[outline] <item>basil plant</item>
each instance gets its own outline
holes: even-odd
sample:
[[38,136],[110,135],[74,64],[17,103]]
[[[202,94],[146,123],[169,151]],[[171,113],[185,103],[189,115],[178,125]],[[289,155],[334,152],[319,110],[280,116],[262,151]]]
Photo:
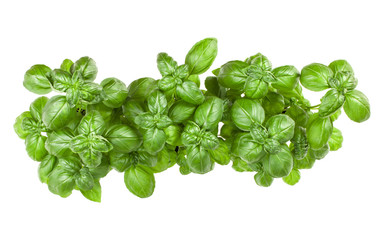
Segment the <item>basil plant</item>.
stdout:
[[[95,82],[98,70],[93,58],[83,57],[74,62],[66,58],[59,68],[52,69],[45,65],[34,65],[25,73],[23,85],[30,91],[39,95],[45,95],[53,91],[59,94],[49,97],[41,96],[32,102],[28,110],[17,116],[14,126],[15,133],[24,140],[28,156],[39,163],[38,175],[41,182],[47,184],[49,191],[62,197],[68,197],[76,189],[86,198],[97,202],[101,201],[101,180],[112,170],[123,173],[125,185],[130,192],[141,198],[151,197],[155,188],[155,174],[177,165],[181,174],[186,175],[191,173],[204,174],[213,170],[216,164],[225,165],[232,163],[232,168],[239,172],[253,172],[255,183],[266,188],[278,177],[291,186],[300,181],[300,170],[312,168],[316,160],[322,159],[330,152],[341,148],[343,140],[342,132],[333,125],[343,110],[352,121],[360,123],[370,118],[370,107],[368,99],[362,92],[356,89],[358,81],[350,64],[344,60],[335,60],[327,66],[319,63],[308,64],[300,71],[291,64],[274,68],[267,57],[259,53],[244,60],[229,61],[213,71],[204,81],[205,90],[201,90],[200,75],[206,73],[213,63],[217,54],[217,39],[207,38],[196,43],[186,55],[184,62],[178,62],[165,52],[157,55],[158,78],[145,77],[135,80],[128,85],[116,78],[107,78],[99,83]],[[311,105],[302,92],[302,86],[312,91],[326,91],[318,105]]]

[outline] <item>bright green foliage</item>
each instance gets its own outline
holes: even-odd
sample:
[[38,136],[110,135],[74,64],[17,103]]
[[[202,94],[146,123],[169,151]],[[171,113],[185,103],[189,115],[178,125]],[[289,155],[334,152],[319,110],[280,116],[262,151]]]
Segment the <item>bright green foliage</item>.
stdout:
[[[95,61],[87,56],[75,61],[66,58],[58,68],[52,69],[44,65],[34,65],[25,73],[23,85],[31,92],[41,95],[48,94],[53,90],[61,94],[49,98],[43,96],[36,99],[30,104],[29,109],[17,117],[13,127],[18,137],[24,140],[27,153],[30,158],[39,162],[38,175],[41,182],[47,184],[50,192],[66,198],[76,189],[88,200],[101,202],[101,189],[100,180],[113,170],[124,174],[124,183],[129,191],[140,198],[147,198],[155,192],[155,174],[177,165],[182,175],[207,173],[213,170],[216,164],[225,165],[231,164],[236,172],[253,172],[255,183],[263,187],[270,187],[276,177],[291,185],[299,183],[302,169],[311,169],[317,160],[323,159],[326,155],[341,148],[344,135],[333,125],[343,111],[353,122],[363,122],[370,118],[370,107],[368,98],[357,89],[358,81],[350,64],[344,60],[335,60],[327,66],[319,63],[308,64],[300,71],[291,65],[273,67],[271,61],[260,52],[243,60],[230,61],[212,71],[214,76],[208,76],[203,84],[207,90],[200,90],[200,74],[207,72],[217,56],[217,39],[208,37],[195,44],[186,55],[184,64],[180,64],[165,52],[157,54],[157,67],[160,73],[157,79],[146,77],[135,80],[128,85],[116,78],[107,78],[99,83],[94,82],[98,71]],[[312,106],[303,94],[302,86],[314,92],[326,90],[318,105]]]

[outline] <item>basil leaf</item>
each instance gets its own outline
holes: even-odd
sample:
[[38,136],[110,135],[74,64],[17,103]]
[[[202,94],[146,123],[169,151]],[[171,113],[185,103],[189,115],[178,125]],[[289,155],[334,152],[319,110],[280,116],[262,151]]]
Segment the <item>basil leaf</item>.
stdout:
[[235,157],[232,161],[233,161],[232,167],[235,171],[240,172],[253,172],[254,170],[249,167],[248,163],[244,161],[240,158],[239,157]]
[[342,146],[343,139],[342,132],[338,129],[334,127],[330,138],[328,142],[330,150],[331,151],[335,151],[341,148]]
[[122,108],[123,109],[123,113],[127,120],[133,123],[136,116],[143,114],[145,112],[144,108],[141,103],[135,100],[129,100],[125,102]]
[[192,75],[195,74],[201,74],[207,71],[212,64],[216,57],[217,53],[217,39],[213,38],[207,38],[200,41],[194,45],[188,53],[184,62],[188,65],[190,74]]
[[147,100],[148,106],[149,111],[154,114],[160,113],[158,114],[163,114],[166,112],[167,108],[167,101],[165,96],[162,92],[158,91],[153,91],[155,92],[151,93]]
[[284,97],[278,93],[270,92],[263,98],[262,106],[266,113],[266,114],[271,115],[281,114],[283,111],[285,106]]
[[142,139],[134,129],[126,125],[120,124],[111,127],[107,130],[104,136],[113,146],[114,150],[126,153],[137,150],[141,144],[142,143]]
[[308,143],[306,133],[306,129],[302,127],[299,126],[295,128],[295,132],[293,138],[291,139],[291,143],[292,141],[294,147],[292,152],[295,159],[301,160],[302,159],[306,156],[308,149]]
[[300,80],[302,85],[306,88],[313,91],[321,91],[326,89],[329,88],[328,82],[329,78],[333,76],[333,74],[332,70],[328,67],[322,64],[317,63],[313,63],[304,67],[301,72]]
[[249,65],[247,63],[240,61],[231,61],[221,66],[220,71],[218,76],[218,80],[219,84],[226,88],[230,88],[236,90],[243,90],[245,84],[248,77],[247,73],[247,69]]
[[214,164],[210,158],[208,151],[198,146],[191,146],[187,148],[187,157],[186,162],[190,170],[195,173],[200,174],[204,174],[212,170],[214,165]]
[[92,201],[97,202],[101,202],[101,186],[98,180],[95,180],[93,186],[94,187],[90,190],[86,191],[80,189],[81,192],[84,197]]
[[330,149],[328,143],[323,146],[323,147],[319,149],[315,149],[309,148],[308,153],[309,157],[313,159],[319,160],[324,158],[329,152]]
[[282,145],[281,151],[275,154],[271,154],[270,153],[269,158],[265,158],[263,162],[263,166],[266,172],[273,177],[278,178],[288,176],[291,171],[293,167],[293,158],[291,153],[289,149],[286,145]]
[[239,99],[234,102],[234,103],[231,110],[231,116],[234,123],[238,128],[245,131],[249,131],[251,127],[252,124],[256,124],[256,123],[260,124],[263,123],[265,117],[264,110],[258,101],[254,100],[246,99]]
[[47,94],[51,92],[52,90],[51,84],[48,78],[47,79],[47,74],[51,72],[50,68],[44,65],[34,65],[25,73],[24,78],[23,84],[26,89],[34,93],[41,95]]
[[182,144],[181,142],[181,138],[182,128],[178,125],[171,125],[164,129],[164,131],[166,135],[166,143],[173,146],[178,146]]
[[178,97],[179,97],[186,102],[196,105],[199,105],[203,103],[204,101],[204,95],[194,82],[188,81],[186,81],[181,84],[183,85],[178,85],[176,88],[176,93]]
[[47,137],[40,135],[40,133],[32,133],[34,134],[29,134],[26,138],[25,142],[26,150],[30,158],[31,158],[36,161],[42,161],[44,157],[48,154],[47,150],[45,148],[45,144]]
[[276,68],[272,70],[272,74],[274,75],[277,80],[276,82],[272,83],[272,86],[277,89],[287,91],[292,91],[297,85],[299,81],[300,72],[293,66],[287,65],[288,66],[283,66]]
[[70,73],[70,69],[73,64],[73,62],[69,59],[65,59],[60,66],[60,69],[69,73]]
[[164,146],[166,141],[166,136],[164,131],[156,128],[151,128],[153,129],[148,129],[145,133],[143,137],[143,145],[145,149],[149,152],[154,154],[155,153],[159,152]]
[[217,77],[207,77],[205,81],[205,86],[208,92],[209,93],[214,96],[221,98],[224,98],[226,94],[226,89],[220,85],[219,85]]
[[219,139],[219,144],[217,148],[213,150],[209,149],[208,150],[210,157],[213,161],[221,165],[225,165],[229,164],[230,160],[229,150],[228,147],[224,141],[225,140]]
[[344,89],[351,90],[355,89],[358,83],[358,82],[357,78],[355,78],[352,72],[338,72],[335,74],[335,78],[340,82],[340,87],[342,91]]
[[219,146],[219,140],[215,135],[210,132],[205,132],[203,135],[201,142],[201,146],[206,149],[208,150],[210,149],[214,150],[215,149]]
[[172,90],[174,91],[174,89],[176,86],[178,82],[176,78],[173,76],[164,76],[163,78],[159,80],[158,85],[159,89],[163,91],[167,91]]
[[307,136],[309,144],[313,149],[318,149],[324,146],[328,141],[332,133],[333,129],[333,125],[329,117],[324,118],[320,118],[317,114],[313,114],[310,118],[307,129]]
[[158,87],[154,79],[150,78],[140,78],[140,79],[133,81],[128,87],[128,97],[135,100],[139,101],[143,101],[147,99],[148,97],[152,92],[154,90]]
[[56,69],[51,72],[51,76],[53,81],[53,88],[58,91],[62,92],[66,92],[72,85],[71,79],[72,77],[70,73],[60,69]]
[[103,103],[107,106],[111,108],[118,108],[122,106],[128,96],[128,91],[126,87],[125,83],[116,78],[107,78],[102,81],[100,85],[101,85],[102,89]]
[[250,133],[241,133],[237,134],[233,142],[232,147],[232,153],[249,163],[249,162],[253,162],[261,160],[265,155],[262,145],[259,144],[254,141]]
[[42,122],[43,120],[45,126],[50,129],[53,130],[57,130],[67,125],[70,121],[70,117],[72,113],[72,108],[71,110],[70,106],[67,101],[65,96],[58,95],[49,99],[45,106],[43,110],[42,117]]
[[329,64],[329,68],[335,73],[340,72],[349,72],[353,73],[353,70],[350,64],[345,60],[335,60]]
[[288,176],[284,177],[283,176],[283,181],[288,184],[292,186],[299,182],[299,181],[301,177],[300,171],[299,170],[294,168]]
[[[154,167],[157,163],[157,154],[153,155],[147,152],[143,151],[138,151],[136,155],[136,158],[137,164],[150,167]],[[134,153],[129,153],[132,154]]]
[[318,112],[320,117],[329,117],[342,107],[345,101],[345,97],[344,94],[335,89],[330,89],[324,96],[321,101],[320,107]]
[[258,66],[262,68],[262,70],[267,71],[271,71],[272,69],[272,65],[271,63],[266,56],[265,56],[260,53],[255,54],[257,55],[252,56],[245,61],[251,65],[255,65]]
[[64,198],[68,197],[72,192],[75,186],[75,182],[74,175],[73,173],[65,170],[66,169],[60,168],[55,168],[51,173],[48,179],[48,187],[51,192],[60,196]]
[[71,155],[72,153],[70,149],[70,142],[71,140],[74,136],[73,132],[68,128],[63,128],[63,129],[56,131],[54,131],[47,133],[47,138],[45,146],[49,154],[53,155],[57,157],[62,157]]
[[260,79],[250,79],[246,82],[245,86],[245,90],[244,92],[246,97],[256,99],[258,99],[262,98],[267,95],[268,91],[268,83],[267,83]]
[[27,139],[25,138],[31,133],[27,130],[24,130],[22,127],[22,123],[25,118],[32,118],[32,116],[30,112],[29,111],[25,111],[17,117],[13,126],[14,128],[14,130],[19,137],[19,138],[23,139]]
[[90,111],[84,116],[79,124],[77,129],[80,134],[88,135],[92,133],[98,135],[102,135],[104,131],[105,127],[105,123],[103,118],[101,114],[99,112],[95,111]]
[[180,101],[176,101],[169,110],[169,116],[174,123],[182,123],[193,116],[194,112],[195,112],[196,106],[190,103],[184,102],[186,101],[178,100]]
[[282,147],[280,143],[276,139],[270,138],[266,140],[263,147],[264,147],[264,149],[267,153],[274,154],[279,153],[277,152],[281,151],[281,147]]
[[156,125],[156,126],[158,129],[162,129],[166,128],[172,124],[172,120],[167,116],[165,115],[161,115],[157,121],[158,121]]
[[124,172],[135,163],[135,160],[134,155],[120,152],[115,151],[111,151],[109,154],[109,159],[111,167],[115,169],[116,171],[120,172]]
[[268,187],[272,184],[274,179],[268,173],[264,171],[260,171],[262,172],[259,172],[254,175],[254,179],[257,185],[261,186],[262,187]]
[[294,159],[294,167],[298,169],[311,169],[313,166],[316,160],[316,159],[310,157],[308,153],[304,158],[300,160]]
[[83,191],[88,191],[92,189],[94,185],[94,181],[93,177],[90,172],[88,168],[82,168],[81,170],[80,168],[79,174],[77,174],[75,178],[75,182],[79,189]]
[[29,111],[32,116],[36,121],[41,122],[42,120],[42,113],[45,106],[48,100],[48,98],[43,96],[38,98],[31,103]]
[[98,72],[98,70],[95,62],[92,58],[86,57],[82,57],[73,64],[70,69],[70,70],[73,75],[75,71],[79,71],[80,72],[82,77],[85,81],[90,82],[94,81]]
[[113,146],[108,140],[101,136],[95,135],[94,135],[91,140],[91,147],[95,150],[101,152],[108,152],[112,150],[113,148]]
[[151,171],[151,170],[145,167],[137,166],[132,166],[125,172],[124,177],[125,184],[128,190],[135,195],[141,198],[145,198],[149,197],[153,194],[155,186],[155,180],[154,175]]
[[354,91],[347,92],[345,96],[346,100],[344,104],[344,110],[348,117],[353,121],[360,123],[365,121],[369,119],[370,115],[370,106],[368,98],[361,92],[357,90],[352,90]]
[[176,161],[176,158],[177,156],[175,151],[171,151],[165,148],[163,148],[157,155],[157,161],[155,166],[151,167],[151,170],[155,173],[163,172],[164,171],[171,167],[172,163]]
[[166,76],[171,74],[174,73],[177,67],[177,62],[172,59],[174,58],[170,57],[167,53],[162,53],[164,52],[157,54],[157,65],[158,69],[162,76]]
[[56,166],[58,162],[57,158],[55,156],[51,155],[46,155],[40,164],[39,163],[38,174],[39,178],[42,183],[47,183],[49,176],[53,170]]
[[217,126],[221,119],[223,114],[224,109],[222,100],[216,97],[207,97],[206,101],[198,107],[197,108],[194,115],[194,121],[202,128],[207,129],[211,129]]
[[268,131],[270,137],[275,139],[281,143],[283,144],[284,143],[290,140],[291,140],[294,135],[295,123],[294,119],[293,121],[289,116],[283,114],[279,114],[272,117],[266,122],[266,127]]
[[297,126],[306,127],[308,120],[309,117],[307,112],[304,109],[297,105],[293,105],[289,107],[285,114],[295,121],[295,125]]
[[88,167],[94,168],[100,165],[102,160],[102,153],[92,148],[89,148],[79,153],[79,155],[83,163]]

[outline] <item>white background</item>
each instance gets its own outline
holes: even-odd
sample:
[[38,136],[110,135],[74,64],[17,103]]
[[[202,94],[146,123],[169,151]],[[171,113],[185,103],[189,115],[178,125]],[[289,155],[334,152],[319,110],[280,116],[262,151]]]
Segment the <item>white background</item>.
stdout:
[[[239,1],[167,1],[163,0],[153,1],[15,1],[0,2],[0,102],[1,106],[0,225],[0,239],[242,239],[384,239],[382,227],[384,222],[383,171],[384,167],[383,146],[383,92],[384,18],[382,1]],[[66,199],[51,194],[45,185],[40,183],[37,176],[37,163],[27,157],[22,140],[17,138],[12,126],[17,115],[28,109],[30,102],[37,97],[22,86],[24,72],[32,65],[40,63],[56,68],[64,58],[76,59],[88,55],[95,59],[99,68],[98,82],[107,77],[117,77],[127,84],[138,78],[148,76],[158,78],[156,56],[159,51],[166,51],[181,63],[192,44],[206,37],[216,37],[219,41],[219,53],[212,69],[230,60],[243,59],[258,52],[265,54],[275,66],[293,64],[299,69],[312,62],[328,63],[336,59],[347,59],[352,65],[359,80],[358,88],[370,98],[372,115],[368,122],[360,124],[352,122],[344,114],[334,125],[343,131],[344,139],[343,148],[316,162],[314,169],[302,171],[302,180],[293,188],[276,179],[271,188],[261,188],[254,183],[253,173],[237,173],[229,166],[219,166],[206,175],[180,175],[177,167],[156,175],[156,191],[149,199],[140,199],[132,195],[125,187],[122,174],[112,172],[102,180],[103,194],[101,204],[88,201],[77,192]],[[313,104],[317,104],[321,95],[308,92]]]

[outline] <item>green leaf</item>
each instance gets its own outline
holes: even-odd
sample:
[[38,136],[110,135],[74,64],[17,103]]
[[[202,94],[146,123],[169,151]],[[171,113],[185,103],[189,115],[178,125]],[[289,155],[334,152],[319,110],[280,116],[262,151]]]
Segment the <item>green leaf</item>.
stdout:
[[164,131],[156,128],[151,128],[153,129],[148,129],[145,133],[143,137],[143,145],[145,149],[149,152],[154,154],[155,153],[159,152],[164,146],[166,141],[166,135]]
[[158,121],[156,125],[156,126],[158,129],[162,129],[166,128],[172,124],[173,123],[171,119],[168,116],[164,115],[160,115],[160,116],[157,121]]
[[184,62],[188,65],[190,74],[192,75],[195,74],[201,74],[205,72],[209,69],[216,57],[217,53],[217,39],[213,38],[206,38],[196,43],[191,49],[188,53]]
[[51,192],[60,196],[64,198],[68,197],[72,192],[75,186],[75,184],[74,173],[73,173],[62,168],[55,168],[51,173],[48,179],[48,187]]
[[135,100],[127,100],[122,107],[124,116],[125,116],[128,121],[133,122],[136,117],[137,116],[142,114],[145,112],[144,109],[143,105],[139,102]]
[[177,67],[177,62],[172,59],[174,58],[170,57],[167,53],[162,52],[157,55],[157,66],[162,76],[166,76],[174,73]]
[[90,82],[94,81],[98,72],[97,65],[96,67],[96,63],[93,59],[86,56],[87,57],[83,57],[78,60],[72,65],[70,70],[72,74],[76,71],[78,71],[80,72],[82,77],[85,81]]
[[271,71],[272,69],[272,65],[271,63],[266,56],[265,56],[260,53],[255,54],[257,55],[252,56],[245,61],[251,65],[255,65],[260,67],[265,71]]
[[338,109],[335,113],[330,116],[330,118],[332,122],[336,121],[341,114],[342,113],[341,109]]
[[319,110],[319,116],[322,117],[329,117],[342,107],[345,101],[345,97],[344,94],[335,89],[330,89],[324,96],[321,101],[320,107]]
[[166,135],[166,143],[173,146],[177,146],[181,145],[181,136],[182,130],[181,126],[177,125],[171,125],[164,129],[164,131]]
[[94,185],[94,181],[93,177],[88,168],[81,168],[78,175],[76,175],[75,180],[76,184],[79,189],[84,191],[88,191],[92,189]]
[[45,148],[45,144],[47,137],[45,136],[40,135],[40,133],[34,133],[28,135],[25,141],[26,150],[30,158],[31,158],[36,161],[42,161],[44,157],[48,154],[47,150]]
[[91,147],[95,150],[101,152],[108,152],[112,150],[113,149],[113,145],[106,139],[104,137],[97,135],[93,135],[90,142],[91,143]]
[[259,172],[254,175],[254,179],[257,185],[261,186],[262,187],[268,187],[272,184],[274,179],[266,172],[262,171],[260,172]]
[[204,97],[203,93],[201,91],[194,82],[188,81],[186,81],[181,84],[183,85],[178,85],[176,88],[176,93],[178,97],[179,97],[186,102],[196,105],[199,105],[203,103],[205,98]]
[[291,140],[294,135],[295,123],[294,119],[293,121],[289,116],[283,114],[279,114],[272,117],[266,122],[266,127],[268,131],[270,137],[275,139],[281,143],[283,144],[284,143],[290,140]]
[[115,151],[111,151],[109,154],[109,161],[112,168],[119,172],[124,172],[135,163],[134,155],[120,152]]
[[49,177],[50,174],[56,166],[58,162],[57,158],[55,156],[51,155],[46,155],[40,164],[39,163],[38,174],[39,178],[42,183],[47,183],[47,181]]
[[335,60],[329,64],[329,68],[335,73],[340,72],[349,72],[353,73],[353,70],[350,64],[345,60]]
[[148,97],[152,92],[154,90],[158,87],[155,80],[151,78],[140,78],[140,79],[133,81],[128,87],[128,97],[135,100],[139,101],[143,101],[147,99]]
[[194,121],[202,128],[207,129],[211,129],[217,126],[221,119],[223,114],[224,109],[222,100],[216,97],[207,97],[205,102],[198,107],[195,112],[194,117]]
[[268,91],[268,83],[260,79],[250,79],[246,82],[245,86],[245,90],[244,92],[246,97],[254,99],[258,99],[262,98],[267,95]]
[[208,151],[198,146],[192,146],[187,148],[187,157],[186,162],[190,170],[195,173],[200,174],[204,174],[212,170],[214,164],[212,160],[210,158]]
[[370,106],[368,98],[361,92],[357,90],[352,90],[354,91],[347,92],[345,96],[346,96],[346,100],[344,104],[344,110],[348,117],[353,121],[360,123],[365,121],[369,119],[370,115]]
[[159,89],[163,91],[167,91],[171,90],[173,91],[177,84],[177,78],[176,78],[173,76],[164,76],[163,78],[159,80],[158,85]]
[[64,61],[63,59],[62,65],[61,63],[60,69],[69,73],[70,71],[70,69],[73,64],[73,62],[69,59],[65,59]]
[[284,101],[284,97],[278,93],[270,92],[263,98],[262,106],[266,113],[266,114],[271,115],[281,114],[283,112],[285,105]]
[[220,139],[219,140],[219,144],[217,148],[213,150],[209,149],[208,150],[210,157],[212,160],[221,165],[225,165],[229,164],[230,160],[230,155],[228,147],[224,140]]
[[178,100],[180,101],[176,101],[169,110],[169,116],[174,123],[182,123],[193,116],[194,112],[195,112],[196,106],[190,103],[188,103],[182,100]]
[[92,168],[96,167],[100,165],[102,160],[102,153],[93,149],[94,148],[89,148],[79,153],[79,155],[83,163],[88,167]]
[[51,72],[51,76],[53,81],[53,88],[58,91],[62,92],[66,92],[71,86],[72,88],[72,77],[70,73],[64,70],[58,69],[56,69]]
[[103,155],[102,158],[101,163],[96,167],[88,167],[88,168],[94,179],[99,179],[104,177],[108,174],[111,169],[109,164],[109,160],[106,155]]
[[300,160],[294,159],[294,168],[301,169],[311,169],[313,166],[316,160],[316,159],[310,157],[308,153],[304,158]]
[[218,76],[218,80],[219,84],[226,88],[230,88],[236,90],[243,90],[245,84],[248,77],[247,73],[247,69],[249,65],[247,63],[240,61],[231,61],[221,66],[220,71]]
[[34,65],[25,73],[24,78],[23,84],[25,88],[34,93],[41,95],[47,94],[51,92],[52,90],[51,84],[48,78],[47,79],[47,74],[51,72],[50,68],[44,65]]
[[343,139],[342,132],[338,129],[334,127],[330,138],[328,142],[330,150],[331,151],[336,151],[342,147]]
[[301,175],[299,170],[294,168],[288,176],[284,177],[283,176],[283,181],[288,184],[292,186],[299,182]]
[[95,202],[101,202],[101,186],[99,182],[99,180],[95,180],[94,183],[93,187],[92,189],[87,191],[81,190],[80,190],[83,196],[88,199]]
[[293,144],[293,151],[292,151],[294,158],[299,160],[303,159],[306,155],[308,150],[308,143],[306,133],[306,129],[302,127],[299,126],[295,128],[295,132],[293,137],[291,140],[291,141]]
[[256,124],[258,125],[252,125],[251,128],[250,132],[252,137],[254,141],[260,144],[264,144],[266,139],[268,138],[268,132],[266,128],[265,129],[262,125]]
[[127,125],[120,124],[118,125],[114,125],[108,129],[104,135],[105,138],[111,143],[112,143],[114,150],[126,153],[137,150],[141,144],[142,143],[142,139],[141,138],[135,130],[131,127]]
[[329,152],[330,148],[328,144],[328,143],[323,146],[323,147],[319,149],[315,149],[309,148],[308,153],[309,157],[313,159],[319,160],[324,158]]
[[172,164],[172,162],[175,162],[177,157],[177,155],[175,151],[166,149],[167,148],[163,148],[157,155],[157,160],[156,165],[155,165],[152,167],[151,168],[154,173],[157,173],[162,172],[168,169]]
[[162,92],[158,91],[154,91],[154,92],[150,94],[147,100],[148,108],[151,113],[155,114],[160,113],[158,114],[163,114],[166,112],[167,108],[167,101],[165,96]]
[[14,128],[14,130],[19,137],[19,138],[24,139],[30,134],[30,132],[23,129],[22,127],[22,123],[25,118],[32,118],[32,116],[30,112],[29,111],[25,111],[17,117],[13,126]]
[[83,84],[79,90],[80,90],[80,95],[82,100],[85,101],[90,104],[94,104],[100,102],[102,99],[101,95],[102,91],[102,88],[99,84],[91,82],[89,83],[87,83]]
[[288,176],[291,171],[293,167],[293,158],[291,153],[289,149],[286,145],[282,145],[281,151],[275,154],[271,154],[270,153],[269,158],[265,158],[263,162],[263,166],[266,172],[270,175],[275,178],[279,178],[283,177]]
[[263,123],[265,117],[264,110],[258,101],[254,100],[246,99],[240,99],[236,100],[232,107],[231,112],[231,116],[234,123],[238,128],[245,131],[249,131],[251,127],[252,124],[256,124],[256,123],[260,124]]
[[267,138],[263,146],[264,151],[271,154],[275,154],[281,151],[281,146],[280,142],[275,139],[271,138]]
[[71,140],[74,136],[73,132],[69,129],[67,128],[63,128],[63,129],[56,131],[54,131],[47,133],[47,138],[45,146],[47,150],[50,154],[58,157],[62,157],[67,156],[72,154],[72,153],[70,149],[70,142]]
[[216,135],[215,135],[210,132],[205,132],[202,137],[201,144],[201,146],[207,150],[211,149],[212,150],[216,149],[219,145],[219,140]]
[[149,197],[153,194],[155,186],[155,180],[154,175],[151,171],[151,170],[145,167],[137,166],[132,166],[125,172],[124,177],[125,184],[129,191],[135,195],[141,198],[145,198]]
[[306,127],[308,120],[309,117],[307,112],[304,109],[297,105],[293,105],[289,107],[285,114],[295,121],[295,125],[297,126]]
[[71,119],[70,119],[72,112],[72,108],[71,110],[70,106],[67,101],[65,96],[58,95],[49,99],[44,108],[42,115],[42,119],[46,127],[52,130],[57,130],[65,126],[69,123]]
[[111,108],[118,108],[122,106],[128,96],[128,91],[126,87],[125,83],[116,78],[106,78],[100,84],[102,88],[103,103],[107,106]]
[[77,129],[80,134],[88,135],[92,133],[98,135],[102,135],[104,131],[105,127],[105,123],[103,118],[101,114],[99,112],[95,111],[90,111],[84,116],[79,124]]
[[283,66],[276,68],[272,70],[272,74],[276,77],[277,81],[274,83],[272,83],[272,86],[277,89],[285,91],[292,91],[297,85],[299,81],[300,72],[293,66],[289,65],[286,66]]
[[304,67],[301,72],[300,80],[302,85],[306,88],[313,91],[321,91],[326,89],[329,88],[328,82],[329,78],[333,76],[333,74],[332,70],[328,67],[322,64],[317,63],[313,63]]
[[328,141],[332,133],[333,127],[333,125],[329,117],[323,118],[321,118],[317,115],[319,114],[315,114],[310,117],[307,129],[307,136],[309,145],[314,149],[318,149],[324,146]]
[[236,157],[232,160],[233,162],[232,167],[235,171],[240,172],[253,172],[254,170],[249,167],[248,163],[241,159],[242,158]]
[[255,162],[261,160],[265,155],[262,145],[259,144],[254,141],[250,133],[240,133],[236,135],[232,145],[232,153],[240,157],[245,161],[249,163],[250,162]]
[[42,113],[44,108],[48,101],[48,98],[44,96],[38,98],[31,103],[29,111],[33,118],[34,119],[39,122],[43,121],[42,120]]
[[217,77],[214,77],[210,76],[206,78],[205,82],[205,86],[208,92],[212,95],[220,98],[224,98],[226,94],[226,89],[220,85],[219,85]]

